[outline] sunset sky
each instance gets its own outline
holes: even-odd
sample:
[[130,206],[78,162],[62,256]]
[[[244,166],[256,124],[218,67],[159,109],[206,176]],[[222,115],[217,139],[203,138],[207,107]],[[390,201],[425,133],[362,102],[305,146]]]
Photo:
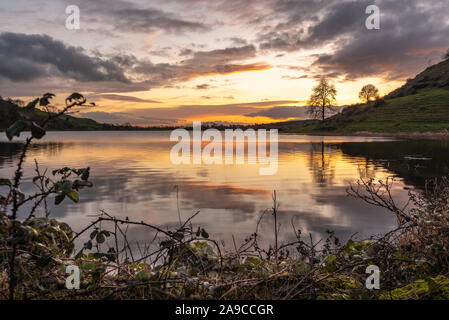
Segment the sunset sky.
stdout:
[[[377,86],[382,94],[387,93],[430,65],[439,62],[449,46],[449,6],[447,0],[372,0],[364,1],[320,0],[102,0],[2,0],[0,4],[0,96],[28,100],[46,92],[58,94],[55,102],[61,104],[69,93],[79,91],[99,106],[81,114],[101,122],[149,125],[188,123],[194,120],[254,123],[280,121],[305,118],[304,108],[316,80],[323,75],[330,78],[337,86],[339,106],[358,102],[358,92],[363,85],[371,83]],[[380,30],[369,30],[365,27],[366,7],[375,3],[381,10]],[[68,5],[77,5],[80,10],[81,26],[80,30],[68,30],[65,25],[67,16],[65,10]]]

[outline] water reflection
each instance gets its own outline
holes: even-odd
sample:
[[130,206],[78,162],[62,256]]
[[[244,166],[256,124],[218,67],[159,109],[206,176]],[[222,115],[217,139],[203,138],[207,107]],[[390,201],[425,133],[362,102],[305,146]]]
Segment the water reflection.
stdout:
[[[348,197],[346,191],[349,184],[360,178],[384,178],[389,175],[395,175],[400,179],[393,191],[400,201],[405,201],[407,193],[406,187],[420,187],[425,176],[435,176],[446,174],[449,166],[448,148],[446,144],[399,142],[370,138],[332,138],[293,136],[280,136],[279,147],[279,168],[277,174],[272,176],[260,176],[258,165],[171,165],[169,153],[172,143],[167,132],[70,132],[56,133],[52,132],[41,142],[32,146],[25,167],[27,179],[22,187],[25,192],[33,192],[31,180],[35,158],[43,168],[80,167],[90,166],[94,188],[81,193],[80,204],[65,202],[59,207],[51,206],[52,216],[62,219],[78,230],[92,220],[91,216],[103,209],[113,215],[165,226],[178,225],[176,192],[179,191],[179,207],[182,217],[186,218],[198,210],[202,212],[193,221],[207,229],[209,233],[229,244],[233,234],[238,241],[253,233],[261,211],[271,207],[271,192],[276,189],[280,206],[279,217],[282,241],[290,241],[293,237],[292,225],[317,238],[322,237],[327,229],[335,230],[342,239],[346,239],[356,232],[362,237],[385,232],[395,225],[395,218],[388,213]],[[0,139],[0,177],[11,176],[20,150],[20,144],[7,143]],[[271,216],[266,216],[261,225],[262,241],[268,242],[272,240],[272,225]],[[409,154],[430,156],[432,160],[417,165],[403,158]],[[147,240],[149,236],[146,230],[137,227],[132,229],[132,240]]]
[[310,143],[309,164],[310,168],[313,174],[315,184],[320,187],[326,187],[332,184],[335,173],[335,161],[337,154],[337,150],[330,145],[325,145],[324,140],[320,143]]

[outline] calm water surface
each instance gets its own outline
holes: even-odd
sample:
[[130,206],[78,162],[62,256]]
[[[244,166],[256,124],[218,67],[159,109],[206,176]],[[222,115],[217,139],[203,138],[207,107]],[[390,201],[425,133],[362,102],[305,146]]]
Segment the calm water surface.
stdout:
[[[347,196],[347,187],[361,178],[384,178],[388,176],[398,177],[393,191],[399,202],[405,201],[408,190],[422,187],[425,178],[447,174],[449,165],[448,144],[440,142],[419,142],[393,141],[381,138],[345,137],[314,137],[291,135],[280,135],[279,148],[279,168],[277,174],[270,176],[259,176],[259,165],[173,165],[170,161],[170,149],[175,143],[169,141],[169,132],[50,132],[44,139],[33,145],[26,161],[25,172],[27,179],[22,187],[24,192],[32,192],[31,178],[35,158],[42,168],[54,169],[66,166],[78,168],[90,166],[94,188],[81,191],[80,203],[74,204],[67,200],[60,206],[51,206],[52,216],[63,220],[79,231],[102,209],[116,216],[163,226],[178,226],[178,205],[183,219],[200,209],[200,214],[193,220],[194,224],[203,226],[215,238],[222,239],[229,248],[233,234],[236,240],[242,240],[253,232],[261,213],[272,206],[271,192],[276,189],[279,205],[279,216],[282,241],[293,240],[292,224],[304,234],[310,233],[316,238],[322,238],[327,229],[334,230],[343,241],[356,233],[356,239],[388,231],[395,226],[395,219],[391,214]],[[21,144],[7,142],[4,133],[0,133],[0,177],[12,177]],[[272,238],[272,217],[268,214],[262,221],[261,228],[262,240],[268,243]],[[149,236],[148,231],[135,227],[130,234],[133,241],[146,241]],[[428,157],[432,160],[409,160],[410,155]]]

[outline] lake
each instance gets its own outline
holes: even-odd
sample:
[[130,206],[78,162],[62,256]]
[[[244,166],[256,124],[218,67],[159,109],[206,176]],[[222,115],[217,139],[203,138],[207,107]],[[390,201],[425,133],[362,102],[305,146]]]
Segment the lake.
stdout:
[[[357,240],[391,230],[397,224],[394,216],[383,210],[365,204],[359,200],[347,196],[347,187],[359,179],[397,177],[392,192],[400,204],[406,201],[408,190],[422,188],[426,177],[436,177],[448,174],[449,162],[449,148],[447,142],[394,141],[384,138],[362,137],[330,137],[291,135],[279,135],[278,172],[273,176],[259,176],[259,166],[251,164],[235,165],[173,165],[170,160],[170,150],[175,143],[169,140],[169,132],[123,132],[51,132],[32,146],[25,163],[25,180],[21,190],[27,193],[34,190],[31,182],[35,158],[43,169],[51,170],[67,166],[76,168],[91,167],[91,178],[94,188],[81,190],[79,204],[66,200],[59,206],[50,205],[52,217],[65,221],[78,232],[102,210],[117,217],[146,222],[165,227],[179,226],[178,210],[183,221],[198,210],[200,214],[193,220],[193,224],[203,226],[213,238],[222,240],[228,249],[232,249],[232,236],[237,241],[241,241],[255,231],[256,224],[263,211],[272,207],[272,193],[275,189],[279,206],[280,236],[281,241],[289,241],[294,239],[293,226],[305,235],[312,234],[315,240],[324,237],[327,229],[334,230],[341,240],[346,240],[352,236]],[[4,134],[0,133],[0,177],[12,177],[21,147],[20,143],[8,143]],[[260,226],[261,238],[265,245],[273,240],[273,217],[265,214]],[[147,230],[136,227],[129,231],[133,243],[147,241],[150,235]],[[415,159],[424,156],[429,159]]]

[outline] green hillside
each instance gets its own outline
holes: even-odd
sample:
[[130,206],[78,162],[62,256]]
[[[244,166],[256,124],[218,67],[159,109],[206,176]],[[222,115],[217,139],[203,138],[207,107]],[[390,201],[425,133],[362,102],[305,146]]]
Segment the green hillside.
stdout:
[[320,133],[337,134],[346,134],[360,132],[387,133],[410,133],[437,132],[449,129],[449,59],[427,69],[416,77],[410,80],[402,87],[394,91],[379,101],[363,105],[350,106],[346,108],[339,114],[329,118],[322,122],[316,122],[307,126],[290,130],[287,132],[316,134]]
[[[8,100],[0,100],[0,130],[4,130],[10,126],[13,123],[18,120],[24,119],[40,123],[48,117],[47,113],[38,109],[29,110],[20,107]],[[78,118],[67,115],[63,115],[51,122],[48,126],[48,130],[103,130],[105,125],[99,123],[93,120],[84,118]]]

